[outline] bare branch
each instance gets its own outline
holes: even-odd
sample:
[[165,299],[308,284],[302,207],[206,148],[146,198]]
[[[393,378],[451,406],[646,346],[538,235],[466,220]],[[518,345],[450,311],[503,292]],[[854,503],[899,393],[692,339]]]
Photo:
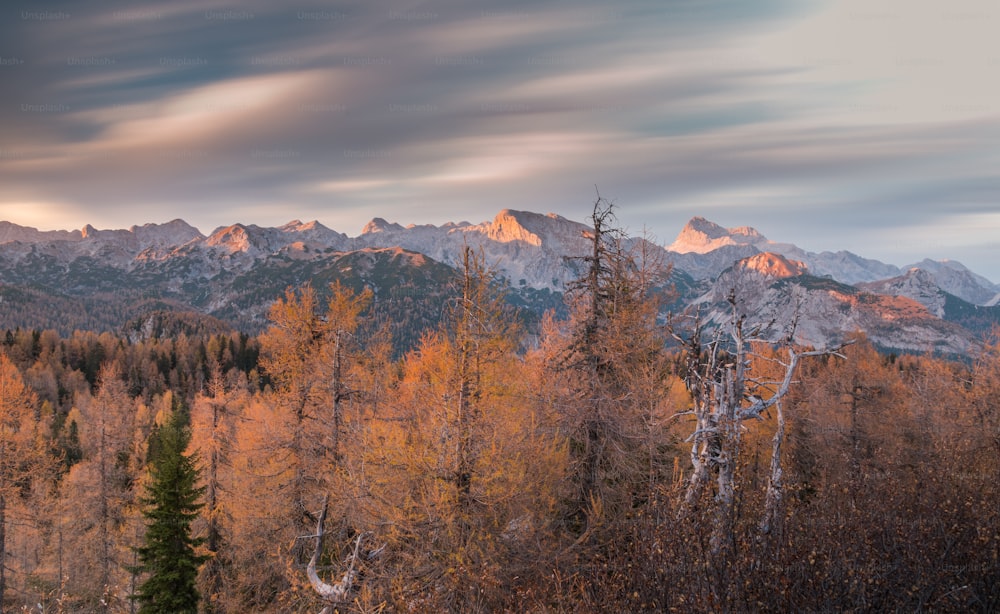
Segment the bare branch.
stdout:
[[324,525],[328,507],[329,494],[324,497],[322,510],[317,521],[316,537],[316,545],[312,556],[307,566],[307,573],[311,585],[321,598],[332,603],[345,603],[348,593],[352,590],[357,574],[355,567],[361,542],[366,534],[362,533],[357,536],[354,549],[350,559],[348,568],[340,582],[331,585],[319,578],[316,568],[323,549],[323,538],[325,534]]

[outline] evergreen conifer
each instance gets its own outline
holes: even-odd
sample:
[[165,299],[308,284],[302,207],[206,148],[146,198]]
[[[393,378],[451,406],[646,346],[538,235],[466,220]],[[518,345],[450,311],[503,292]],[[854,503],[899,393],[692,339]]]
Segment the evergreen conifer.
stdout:
[[199,502],[205,488],[196,486],[199,476],[195,455],[184,455],[190,436],[183,411],[177,411],[155,435],[157,445],[151,468],[152,478],[141,501],[146,508],[143,512],[147,525],[144,545],[136,549],[140,563],[137,571],[150,574],[133,597],[141,604],[139,614],[181,613],[196,612],[199,599],[196,583],[199,567],[208,557],[197,554],[196,549],[204,540],[191,536],[191,525],[203,504]]

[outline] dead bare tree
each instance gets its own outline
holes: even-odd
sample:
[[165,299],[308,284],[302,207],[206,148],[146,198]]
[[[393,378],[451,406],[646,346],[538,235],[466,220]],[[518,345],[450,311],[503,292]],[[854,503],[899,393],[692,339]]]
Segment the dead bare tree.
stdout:
[[[355,540],[354,549],[347,562],[347,569],[339,582],[332,584],[326,583],[318,575],[317,566],[323,550],[323,538],[325,534],[325,521],[327,513],[329,498],[328,494],[324,496],[322,509],[317,520],[316,534],[312,536],[316,541],[314,551],[307,565],[307,574],[310,584],[323,601],[329,603],[319,614],[334,614],[336,605],[345,603],[349,595],[353,590],[358,577],[357,565],[362,543],[368,534],[363,532],[358,534]],[[377,557],[383,550],[384,546],[376,550],[365,553],[365,558],[370,560]]]
[[802,358],[821,356],[835,356],[841,358],[847,358],[839,351],[851,341],[830,349],[797,352],[791,347],[787,347],[788,361],[775,359],[784,371],[784,378],[779,382],[759,382],[751,380],[757,387],[766,387],[777,384],[777,388],[769,399],[756,402],[745,411],[754,411],[753,417],[759,418],[761,412],[773,406],[776,410],[776,430],[772,440],[772,451],[768,483],[763,514],[759,523],[759,531],[762,536],[770,534],[778,515],[784,487],[782,480],[781,453],[785,435],[785,417],[781,401],[788,392],[793,382],[794,374]]
[[759,526],[762,535],[770,534],[783,494],[781,459],[785,422],[781,401],[789,391],[800,360],[805,357],[830,355],[843,356],[837,352],[842,347],[798,352],[792,347],[795,322],[785,340],[788,354],[788,361],[778,361],[785,372],[779,381],[762,381],[750,377],[751,358],[760,355],[752,351],[752,342],[757,341],[763,324],[746,331],[746,315],[739,312],[735,290],[726,298],[732,310],[728,325],[718,327],[707,344],[702,342],[703,329],[700,317],[696,317],[694,332],[686,340],[674,331],[673,335],[686,349],[685,382],[694,402],[691,410],[677,414],[695,416],[695,428],[690,437],[692,474],[688,482],[680,514],[687,517],[693,511],[714,475],[716,486],[714,501],[714,518],[710,542],[711,551],[718,555],[731,537],[735,506],[735,475],[745,421],[762,418],[762,413],[774,406],[778,414],[777,428],[772,444],[771,465],[764,511]]

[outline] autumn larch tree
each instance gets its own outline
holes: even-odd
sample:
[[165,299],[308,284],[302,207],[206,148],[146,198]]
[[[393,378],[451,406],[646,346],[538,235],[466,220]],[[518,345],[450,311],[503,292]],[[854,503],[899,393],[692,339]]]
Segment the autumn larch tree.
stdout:
[[282,486],[291,505],[302,521],[301,528],[309,527],[314,519],[306,500],[307,483],[315,484],[322,473],[315,464],[323,455],[332,458],[335,464],[341,453],[345,403],[356,391],[351,384],[352,368],[359,352],[355,335],[361,323],[361,315],[371,302],[372,294],[369,290],[358,294],[334,282],[326,311],[322,312],[316,290],[307,285],[296,290],[289,288],[283,298],[275,302],[270,311],[272,325],[262,337],[262,365],[275,384],[275,410],[292,414],[285,421],[291,431],[284,442],[279,442],[290,476],[290,483]]
[[36,410],[36,396],[25,384],[18,369],[5,354],[0,353],[0,611],[3,611],[3,599],[6,588],[8,508],[11,503],[21,501],[30,490],[32,479],[45,472],[40,471],[46,461],[45,450],[41,437],[43,431],[39,414]]
[[[616,516],[619,510],[630,506],[639,486],[649,475],[646,441],[649,392],[668,380],[663,338],[657,325],[658,305],[654,290],[665,278],[665,271],[628,250],[626,233],[615,226],[614,205],[598,195],[591,218],[594,225],[588,236],[591,242],[590,254],[582,258],[586,270],[569,288],[571,318],[557,343],[564,347],[552,353],[554,375],[564,382],[566,399],[562,401],[563,427],[570,440],[571,463],[570,472],[575,491],[568,514],[571,527],[580,533],[596,527],[596,521]],[[636,394],[640,378],[645,392]]]
[[[539,465],[550,466],[545,452],[533,447],[532,438],[544,438],[532,426],[532,410],[527,408],[522,358],[516,354],[521,330],[511,306],[505,302],[503,284],[486,262],[482,251],[467,246],[463,252],[462,267],[440,328],[424,335],[419,345],[403,360],[403,373],[392,402],[372,423],[366,455],[367,479],[372,486],[373,516],[389,527],[379,539],[387,539],[400,575],[422,585],[418,595],[406,599],[429,611],[471,611],[493,585],[491,580],[504,563],[504,551],[522,536],[527,540],[532,522],[525,503],[533,498],[543,480],[528,481]],[[506,530],[513,520],[520,530]]]
[[[68,418],[79,422],[83,459],[72,466],[59,485],[64,505],[60,505],[58,526],[65,538],[66,585],[68,591],[92,604],[105,603],[108,610],[127,595],[130,577],[123,573],[124,566],[132,557],[131,547],[138,544],[139,513],[135,508],[138,482],[145,466],[146,448],[153,411],[130,397],[125,383],[121,378],[121,364],[109,361],[99,371],[97,392],[92,397],[88,390],[77,394]],[[161,400],[169,405],[173,396],[168,392]]]
[[204,391],[196,396],[191,409],[191,441],[188,447],[203,460],[202,475],[205,492],[205,505],[201,515],[205,524],[205,545],[211,557],[203,569],[202,587],[206,611],[215,611],[215,604],[226,582],[225,573],[232,569],[231,548],[226,547],[226,542],[231,533],[233,502],[233,486],[236,480],[232,464],[232,458],[237,421],[242,418],[242,409],[246,402],[245,382],[237,377],[235,383],[225,376],[220,365],[213,355],[210,359],[209,375]]

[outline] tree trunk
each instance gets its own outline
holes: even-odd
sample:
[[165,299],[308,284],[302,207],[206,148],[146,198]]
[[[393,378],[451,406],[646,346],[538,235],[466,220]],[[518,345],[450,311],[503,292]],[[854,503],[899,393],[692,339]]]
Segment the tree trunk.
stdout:
[[340,437],[340,426],[342,418],[342,402],[346,394],[346,387],[343,381],[343,354],[342,339],[343,331],[339,328],[334,332],[333,381],[333,403],[331,433],[331,454],[336,462],[340,461],[339,441]]
[[[836,349],[807,351],[800,354],[788,347],[788,363],[778,361],[784,369],[783,379],[767,401],[755,395],[747,395],[747,370],[750,365],[750,344],[755,333],[744,333],[745,316],[738,314],[735,290],[727,298],[733,310],[728,330],[717,331],[705,357],[698,339],[701,333],[700,323],[696,321],[695,333],[686,341],[675,335],[687,347],[686,384],[692,396],[694,410],[683,414],[695,414],[696,429],[692,436],[691,461],[693,470],[680,512],[681,516],[689,516],[713,473],[716,479],[715,514],[710,541],[712,553],[717,555],[731,538],[736,506],[736,470],[740,452],[742,422],[752,419],[760,419],[762,412],[772,406],[777,406],[778,423],[773,442],[771,464],[764,511],[758,526],[762,535],[769,534],[779,516],[783,491],[781,461],[781,452],[785,431],[785,420],[780,401],[788,392],[799,361],[802,357],[829,355],[844,357]],[[771,383],[751,380],[757,388],[767,388]],[[725,337],[729,344],[731,354],[721,346]]]
[[[358,534],[353,553],[350,558],[348,569],[345,573],[340,582],[330,585],[319,578],[316,568],[323,549],[323,538],[325,534],[324,524],[327,512],[329,495],[325,495],[323,502],[323,507],[318,518],[315,537],[316,543],[313,554],[307,566],[307,575],[313,588],[322,599],[333,604],[345,602],[348,594],[353,588],[357,575],[355,565],[364,534]],[[323,611],[330,611],[328,607]]]
[[860,451],[861,445],[860,428],[858,412],[859,408],[859,404],[865,389],[860,385],[856,383],[852,387],[851,395],[850,414],[850,434],[851,446],[850,473],[851,493],[850,497],[851,509],[856,509],[856,493],[861,484],[861,466]]
[[99,496],[98,513],[99,517],[98,532],[101,561],[100,562],[101,574],[100,579],[102,592],[106,592],[110,583],[110,533],[109,529],[110,519],[109,501],[110,495],[109,473],[108,464],[107,419],[103,410],[100,421],[99,478]]
[[218,463],[218,452],[219,444],[217,436],[219,421],[220,408],[217,402],[213,401],[211,405],[212,411],[212,448],[210,453],[208,477],[206,487],[206,511],[208,519],[208,527],[206,543],[208,551],[214,553],[218,552],[218,542],[217,497]]
[[777,413],[777,425],[775,434],[772,441],[772,452],[769,478],[764,509],[764,513],[759,526],[759,530],[762,535],[769,535],[775,527],[779,520],[779,512],[783,495],[783,489],[781,461],[781,452],[785,431],[785,418],[783,412],[782,404],[778,401],[775,405]]

